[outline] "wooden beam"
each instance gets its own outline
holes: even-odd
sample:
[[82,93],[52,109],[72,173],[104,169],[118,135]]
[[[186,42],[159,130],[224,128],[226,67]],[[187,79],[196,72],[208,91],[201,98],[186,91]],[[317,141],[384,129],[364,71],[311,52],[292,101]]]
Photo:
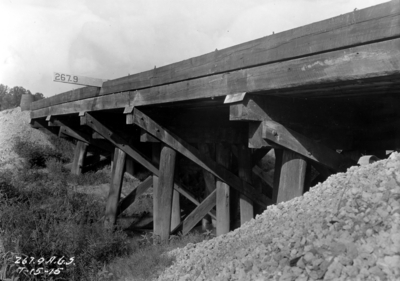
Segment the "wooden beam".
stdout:
[[96,132],[93,132],[92,137],[92,139],[103,139],[105,138]]
[[[231,206],[230,189],[229,185],[217,178],[216,187],[216,199],[217,219],[216,234],[217,236],[228,233],[230,231],[231,213]],[[231,164],[230,157],[231,159],[229,146],[223,144],[218,144],[216,147],[216,159],[217,163],[229,169]]]
[[216,204],[216,190],[214,190],[211,194],[206,197],[200,205],[199,205],[185,218],[183,222],[178,225],[175,229],[170,232],[174,234],[182,230],[182,234],[185,235],[192,229],[196,226],[199,221],[208,213],[212,210]]
[[107,202],[106,207],[104,224],[106,228],[112,228],[115,224],[118,212],[118,208],[122,185],[123,181],[123,177],[125,166],[126,153],[118,148],[115,148],[114,157],[114,161],[112,169],[111,180]]
[[[137,90],[216,74],[277,62],[324,52],[356,46],[398,37],[400,33],[399,20],[399,0],[389,2],[352,12],[332,18],[268,36],[224,49],[140,73],[104,82],[101,92],[97,91],[95,87],[88,87],[71,91],[61,95],[34,102],[31,106],[33,110],[75,100],[129,90]],[[239,89],[228,94],[239,93]]]
[[[206,170],[202,169],[203,177],[205,185],[205,189],[204,194],[205,194],[205,198],[207,197],[215,190],[216,186],[216,181],[214,176]],[[212,145],[204,143],[199,143],[198,146],[200,153],[209,157],[214,160],[215,150],[215,145]],[[203,230],[205,230],[209,228],[212,224],[212,222],[211,217],[207,216],[205,216],[202,221],[202,226]]]
[[100,122],[90,114],[86,113],[85,115],[81,117],[81,121],[86,125],[90,127],[95,131],[101,135],[115,146],[123,151],[142,165],[147,169],[154,174],[158,175],[158,169],[153,165],[151,163],[147,157],[143,154],[129,145],[129,142],[108,128]]
[[278,123],[273,121],[264,121],[262,124],[262,132],[263,138],[270,140],[284,147],[300,154],[312,160],[320,163],[336,171],[345,171],[349,166],[357,164],[352,160],[347,158],[328,148],[323,145],[311,140],[308,138],[290,129],[289,129]]
[[154,235],[159,236],[162,241],[168,240],[171,229],[171,219],[172,205],[173,193],[174,179],[175,167],[176,151],[171,148],[167,146],[164,146],[161,151],[160,164],[160,174],[158,184],[154,189],[157,189],[153,216],[154,222]]
[[250,184],[242,180],[221,165],[218,164],[208,157],[202,154],[196,149],[174,134],[167,129],[162,127],[142,112],[135,108],[134,111],[135,118],[134,119],[135,124],[144,129],[151,134],[176,150],[200,166],[231,186],[251,199],[261,205],[266,206],[271,202],[270,199],[256,191]]
[[172,231],[174,229],[180,224],[181,220],[181,216],[180,199],[180,195],[178,191],[174,190],[173,191],[172,207],[171,214],[171,226],[170,230]]
[[[64,103],[31,111],[31,118],[33,119],[50,115],[58,115],[86,111],[122,108],[129,106],[139,106],[220,97],[233,93],[246,91],[248,93],[260,92],[273,93],[278,90],[313,87],[317,85],[322,89],[326,84],[328,88],[337,83],[346,83],[359,87],[360,80],[376,78],[392,80],[400,75],[400,38],[381,42],[349,48],[348,49],[329,52],[283,62],[264,65],[186,81],[143,89],[137,91],[106,95],[73,102]],[[282,91],[279,95],[285,95]]]
[[35,120],[31,120],[30,123],[31,127],[34,128],[42,130],[46,132],[51,135],[55,135],[58,136],[59,132],[59,128],[55,127],[49,127],[46,121],[44,120],[37,119]]
[[[249,148],[242,146],[240,146],[238,151],[239,155],[238,159],[239,169],[239,177],[248,182],[252,182],[252,165],[251,152]],[[253,203],[250,199],[245,196],[241,194],[240,197],[240,221],[241,225],[254,218],[254,212]]]
[[280,180],[282,167],[283,159],[283,149],[274,149],[275,159],[274,173],[273,192],[273,198],[272,198],[274,203],[277,203],[279,187],[280,185]]
[[[159,143],[159,140],[155,138],[149,134],[147,133],[142,129],[141,128],[140,135],[140,141],[143,142]],[[132,121],[133,123],[133,120]]]
[[[174,187],[176,191],[177,191],[182,195],[185,197],[197,206],[199,206],[201,203],[195,199],[195,197],[184,189],[178,185],[176,184]],[[208,213],[208,215],[210,215],[212,219],[216,220],[216,214],[214,210],[210,210]]]
[[90,135],[72,126],[66,122],[59,119],[57,119],[53,122],[58,126],[60,126],[60,133],[61,133],[65,134],[75,139],[95,146],[101,149],[109,152],[113,152],[114,150],[114,146],[112,145],[107,141],[102,140],[92,139]]
[[290,200],[303,194],[306,175],[306,171],[307,163],[305,158],[294,152],[289,150],[284,150],[282,158],[282,165],[280,175],[279,186],[277,198],[277,203],[278,203]]
[[[155,175],[153,178],[157,182],[160,173],[158,168],[143,154],[130,145],[129,145],[127,140],[126,140],[114,133],[108,128],[102,124],[90,114],[86,113],[85,116],[81,117],[84,123],[100,134],[106,139],[114,145],[123,151],[132,158],[136,161],[142,165]],[[201,204],[194,198],[194,196],[184,189],[177,184],[173,187],[181,194],[186,197],[195,204],[197,205]],[[157,158],[157,152],[153,152],[153,159]],[[160,143],[156,143],[152,144],[160,146]],[[153,187],[158,184],[153,182]],[[215,217],[215,214],[211,213],[209,214]]]
[[149,176],[142,182],[133,190],[119,202],[118,207],[118,215],[122,213],[124,211],[141,195],[149,188],[152,186],[152,181],[153,181],[151,176]]
[[278,146],[274,143],[266,139],[264,139],[262,129],[262,123],[260,122],[249,122],[248,124],[249,128],[248,133],[248,146],[249,148],[260,149],[266,149],[277,148],[280,146]]
[[71,174],[75,175],[79,175],[82,174],[82,170],[84,165],[84,163],[86,156],[88,145],[89,144],[79,141],[78,141],[75,147],[74,154],[74,156],[71,168]]

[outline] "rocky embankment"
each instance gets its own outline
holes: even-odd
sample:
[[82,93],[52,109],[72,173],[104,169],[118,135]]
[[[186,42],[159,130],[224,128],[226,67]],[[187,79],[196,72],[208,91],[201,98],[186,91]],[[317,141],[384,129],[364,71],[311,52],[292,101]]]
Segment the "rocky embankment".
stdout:
[[268,208],[263,214],[234,231],[222,236],[197,244],[189,244],[185,248],[174,250],[171,254],[176,255],[176,262],[161,275],[158,280],[400,280],[400,154],[394,152],[388,160],[383,160],[366,166],[350,168],[346,173],[340,173],[330,177],[327,181],[314,187],[303,196]]

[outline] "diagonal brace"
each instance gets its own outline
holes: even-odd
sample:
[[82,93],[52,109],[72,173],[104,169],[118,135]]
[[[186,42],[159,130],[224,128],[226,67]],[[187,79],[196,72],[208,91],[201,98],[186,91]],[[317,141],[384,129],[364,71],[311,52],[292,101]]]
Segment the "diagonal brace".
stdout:
[[135,108],[133,113],[134,117],[134,123],[182,154],[197,164],[201,167],[214,175],[218,178],[226,183],[233,188],[246,196],[263,207],[272,204],[272,200],[259,192],[251,185],[237,176],[221,165],[218,164],[208,156],[201,154],[198,150],[176,135],[167,129],[158,124],[142,112]]

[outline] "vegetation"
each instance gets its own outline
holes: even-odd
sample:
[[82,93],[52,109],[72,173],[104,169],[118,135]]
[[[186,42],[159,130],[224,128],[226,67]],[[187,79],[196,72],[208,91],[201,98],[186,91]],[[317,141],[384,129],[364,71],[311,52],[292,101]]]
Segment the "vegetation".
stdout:
[[[7,109],[18,107],[20,104],[22,95],[25,94],[33,94],[28,90],[27,90],[22,87],[16,86],[12,88],[10,88],[6,85],[0,84],[0,111]],[[35,93],[33,96],[34,101],[36,101],[44,98],[43,94],[41,93]]]
[[[25,266],[28,271],[38,269],[39,265],[29,264],[32,256],[37,262],[42,256],[47,262],[54,256],[54,262],[43,265],[49,270],[60,270],[56,280],[131,280],[150,280],[158,275],[166,267],[172,264],[174,257],[164,254],[169,250],[206,239],[204,235],[194,234],[185,237],[175,236],[169,241],[160,244],[151,234],[143,235],[141,239],[132,239],[121,229],[106,231],[103,226],[104,200],[74,191],[77,185],[89,185],[109,182],[110,177],[108,169],[73,177],[65,170],[64,163],[72,159],[66,144],[55,146],[59,149],[52,149],[17,139],[16,150],[19,155],[26,157],[26,164],[13,173],[6,171],[0,172],[0,279],[5,280],[55,280],[42,274],[35,277],[28,272],[17,273],[18,266]],[[15,264],[21,256],[20,264],[26,259],[27,265]],[[63,266],[59,266],[53,263],[60,260],[64,262]]]

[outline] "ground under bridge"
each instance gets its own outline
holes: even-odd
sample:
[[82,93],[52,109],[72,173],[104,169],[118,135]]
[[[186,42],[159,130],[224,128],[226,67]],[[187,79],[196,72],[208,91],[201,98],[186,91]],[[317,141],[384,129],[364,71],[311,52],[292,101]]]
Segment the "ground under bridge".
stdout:
[[[302,195],[311,185],[356,164],[358,157],[365,153],[383,158],[387,150],[400,149],[399,127],[400,123],[400,0],[389,2],[276,34],[144,72],[104,82],[101,87],[86,87],[56,95],[33,103],[31,107],[31,126],[75,140],[76,146],[73,173],[79,173],[84,166],[85,156],[90,149],[100,154],[113,154],[112,175],[106,213],[108,226],[114,224],[119,214],[150,186],[154,186],[154,232],[164,240],[177,231],[186,233],[208,214],[216,220],[217,234],[223,234],[231,229],[232,214],[240,208],[240,220],[242,224],[270,205]],[[177,154],[188,158],[204,170],[205,196],[199,201],[174,177]],[[141,183],[130,195],[120,198],[123,172],[135,174],[135,164],[144,167],[153,174]],[[272,148],[275,152],[275,170],[273,179],[264,178],[256,165]],[[193,211],[182,219],[179,202],[182,195],[198,205]]]

